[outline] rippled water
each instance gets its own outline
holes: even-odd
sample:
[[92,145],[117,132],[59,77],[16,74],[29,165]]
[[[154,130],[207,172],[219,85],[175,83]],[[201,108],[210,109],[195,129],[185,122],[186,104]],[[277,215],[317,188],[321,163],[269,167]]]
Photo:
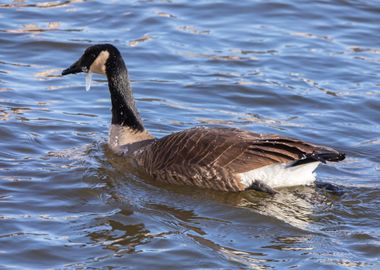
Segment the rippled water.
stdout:
[[[361,268],[378,270],[380,266],[380,124],[380,86],[379,82],[380,44],[379,26],[380,8],[379,1],[259,1],[97,1],[40,1],[17,0],[0,2],[0,269],[36,268],[79,269],[91,268],[164,269],[266,269],[274,268],[327,269]],[[259,132],[277,133],[339,148],[349,156],[344,162],[319,168],[318,180],[338,186],[338,193],[309,187],[288,188],[273,196],[253,191],[236,194],[148,183],[123,168],[123,160],[110,152],[106,145],[110,114],[110,101],[105,78],[97,77],[91,92],[84,92],[84,79],[81,75],[62,78],[60,72],[75,60],[88,45],[103,42],[114,43],[122,52],[128,65],[136,99],[147,128],[157,136],[199,125],[236,127]]]

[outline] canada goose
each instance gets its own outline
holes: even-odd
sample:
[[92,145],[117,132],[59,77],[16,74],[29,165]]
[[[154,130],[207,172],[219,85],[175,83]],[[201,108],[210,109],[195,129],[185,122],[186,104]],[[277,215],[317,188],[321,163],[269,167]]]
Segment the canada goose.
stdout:
[[112,122],[109,135],[109,147],[117,153],[131,157],[153,178],[163,182],[184,185],[190,185],[224,191],[241,191],[251,188],[271,193],[275,192],[274,188],[281,187],[312,184],[315,179],[314,171],[321,162],[332,161],[336,162],[344,159],[346,155],[331,148],[308,143],[292,138],[277,135],[259,134],[233,128],[205,128],[201,127],[189,129],[174,133],[159,139],[155,138],[145,130],[141,119],[135,105],[126,66],[118,49],[110,44],[100,44],[88,47],[82,56],[73,64],[62,72],[62,75],[73,74],[81,72],[86,72],[86,89],[90,89],[91,77],[92,73],[99,73],[107,76],[112,105]]

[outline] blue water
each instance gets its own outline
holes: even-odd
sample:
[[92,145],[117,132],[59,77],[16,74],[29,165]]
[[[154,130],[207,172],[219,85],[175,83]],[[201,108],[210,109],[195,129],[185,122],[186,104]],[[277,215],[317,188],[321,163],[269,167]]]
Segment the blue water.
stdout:
[[[379,1],[169,1],[36,1],[21,0],[0,2],[0,269],[7,269],[267,269],[380,269],[380,93],[379,74],[380,68]],[[122,159],[111,153],[106,144],[110,119],[110,102],[106,79],[98,75],[90,92],[84,92],[84,75],[61,77],[60,72],[75,61],[90,44],[113,43],[122,53],[128,67],[137,104],[147,129],[157,137],[195,126],[219,126],[236,127],[257,132],[276,133],[334,147],[346,153],[347,159],[341,163],[319,166],[318,181],[334,184],[338,192],[308,187],[287,188],[272,196],[258,192],[224,193],[185,187],[152,184],[125,170]]]

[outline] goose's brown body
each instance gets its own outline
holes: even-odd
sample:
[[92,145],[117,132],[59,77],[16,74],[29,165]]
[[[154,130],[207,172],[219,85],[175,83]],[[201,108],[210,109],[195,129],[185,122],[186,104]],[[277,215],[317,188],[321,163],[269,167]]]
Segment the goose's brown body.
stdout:
[[247,188],[241,181],[240,174],[269,165],[279,163],[288,163],[304,159],[314,154],[327,153],[334,155],[340,155],[337,151],[330,148],[310,144],[294,139],[277,135],[259,134],[232,128],[193,128],[169,135],[153,142],[133,153],[140,166],[144,168],[153,178],[163,182],[185,185],[190,185],[224,191],[241,191]]

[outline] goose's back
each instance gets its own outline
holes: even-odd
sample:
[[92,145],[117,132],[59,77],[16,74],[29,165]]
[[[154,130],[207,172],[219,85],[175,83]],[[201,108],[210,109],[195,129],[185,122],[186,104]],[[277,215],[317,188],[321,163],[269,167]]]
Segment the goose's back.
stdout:
[[192,128],[163,137],[144,147],[135,153],[135,157],[138,162],[151,176],[160,181],[175,184],[192,185],[226,191],[241,191],[247,187],[242,183],[240,175],[247,172],[272,164],[284,164],[302,159],[313,153],[331,151],[336,151],[332,149],[310,144],[291,138],[275,135],[261,134],[230,128]]

